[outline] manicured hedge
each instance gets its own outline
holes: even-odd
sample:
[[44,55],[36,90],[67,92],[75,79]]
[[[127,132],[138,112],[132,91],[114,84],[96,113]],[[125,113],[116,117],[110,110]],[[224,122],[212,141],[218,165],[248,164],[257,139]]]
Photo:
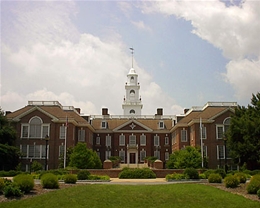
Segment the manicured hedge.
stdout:
[[240,182],[240,180],[237,176],[233,175],[228,175],[230,176],[225,177],[225,180],[224,178],[226,188],[235,188],[239,186]]
[[216,173],[213,173],[209,175],[208,180],[209,183],[222,183],[222,178],[220,174]]
[[13,178],[14,184],[15,182],[23,193],[28,193],[33,189],[34,185],[34,181],[33,176],[25,174],[20,174],[16,176]]
[[257,193],[260,188],[260,174],[256,175],[254,175],[250,180],[249,184],[247,186],[247,192],[250,194],[257,194]]
[[89,178],[90,174],[91,173],[87,170],[80,170],[77,174],[78,181],[79,180],[87,180]]
[[73,174],[68,174],[64,176],[64,181],[65,183],[74,184],[77,182],[77,176]]
[[41,178],[41,183],[44,189],[45,188],[54,189],[59,188],[59,184],[57,176],[51,173],[48,173],[44,174]]
[[156,178],[156,175],[151,169],[147,168],[141,168],[143,169],[137,168],[132,169],[128,168],[125,168],[120,172],[119,177],[121,179],[143,179]]

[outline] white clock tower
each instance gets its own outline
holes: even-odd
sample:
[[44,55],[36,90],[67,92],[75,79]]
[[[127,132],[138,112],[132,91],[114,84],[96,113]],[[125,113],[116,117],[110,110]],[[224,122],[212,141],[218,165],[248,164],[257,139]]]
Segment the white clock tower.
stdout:
[[124,101],[122,105],[123,111],[124,111],[124,115],[133,116],[140,116],[141,114],[141,110],[143,106],[141,102],[141,97],[139,97],[139,94],[140,86],[138,82],[138,75],[134,69],[135,68],[131,68],[127,76],[127,81],[125,87],[126,92],[126,96],[124,97]]

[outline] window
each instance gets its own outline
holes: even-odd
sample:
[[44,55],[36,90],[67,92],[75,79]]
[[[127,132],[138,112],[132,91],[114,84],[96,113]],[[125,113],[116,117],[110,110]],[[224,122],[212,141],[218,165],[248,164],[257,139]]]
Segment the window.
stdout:
[[107,129],[107,122],[106,121],[102,121],[101,124],[101,128],[105,129],[106,127]]
[[224,159],[225,157],[225,153],[224,149],[225,149],[224,145],[217,145],[217,159]]
[[129,145],[131,146],[135,146],[136,144],[136,136],[132,134],[132,135],[129,136]]
[[156,150],[154,152],[154,157],[158,158],[159,160],[160,158],[160,151]]
[[108,159],[111,157],[111,151],[109,150],[108,149],[105,153],[105,158]]
[[119,137],[119,146],[124,146],[125,144],[125,135],[121,134]]
[[224,132],[226,133],[228,130],[230,126],[230,118],[226,118],[223,123],[224,125]]
[[143,151],[140,151],[140,160],[142,163],[145,159],[146,155],[146,151],[145,150],[141,150]]
[[106,137],[106,146],[108,146],[106,147],[111,146],[111,136],[108,134]]
[[202,126],[202,133],[201,131],[202,135],[202,139],[206,139],[207,135],[206,137],[206,127],[204,126]]
[[123,162],[124,164],[125,160],[125,151],[124,150],[120,150],[119,153],[119,157],[121,158],[121,162]]
[[27,145],[21,145],[20,148],[22,155],[22,157],[27,157]]
[[176,144],[176,132],[173,132],[172,137],[172,144]]
[[222,125],[218,125],[216,126],[216,130],[217,136],[216,134],[217,138],[218,139],[223,139],[224,131],[224,126]]
[[142,134],[140,137],[140,146],[146,146],[146,135]]
[[130,82],[134,82],[134,77],[132,76],[130,80]]
[[60,145],[59,148],[59,157],[65,156],[64,155],[64,145]]
[[165,137],[165,145],[169,145],[169,138],[167,137]]
[[160,121],[159,124],[159,129],[164,129],[164,121]]
[[[32,144],[34,145],[22,145],[22,148],[23,156],[29,158],[33,158],[38,159],[45,158],[46,152],[46,146],[44,145],[38,145]],[[47,151],[48,151],[50,150],[49,149],[49,144],[47,147]],[[48,152],[47,152],[47,157],[48,156]]]
[[181,130],[181,142],[187,142],[187,130]]
[[169,160],[169,152],[165,152],[165,160]]
[[46,135],[49,135],[49,124],[43,124],[42,120],[38,117],[34,117],[32,118],[31,118],[28,124],[22,124],[21,127],[21,138],[45,138]]
[[135,110],[131,109],[130,112],[130,114],[135,114]]
[[96,137],[96,144],[99,145],[100,145],[100,137]]
[[62,126],[60,126],[60,139],[65,139],[65,133],[66,129],[64,125]]
[[78,141],[84,142],[85,140],[85,130],[81,129],[79,130],[78,131]]
[[159,137],[156,133],[156,136],[154,136],[154,146],[159,146],[160,145],[159,142]]
[[203,156],[204,158],[207,157],[207,146],[203,146]]

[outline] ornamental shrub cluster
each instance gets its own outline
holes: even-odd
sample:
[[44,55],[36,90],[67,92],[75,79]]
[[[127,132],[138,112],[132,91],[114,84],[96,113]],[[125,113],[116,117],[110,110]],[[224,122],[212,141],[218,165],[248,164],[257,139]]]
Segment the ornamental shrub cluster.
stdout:
[[167,174],[166,176],[166,180],[180,180],[185,179],[185,178],[184,174],[179,174],[174,172],[173,174]]
[[68,174],[64,176],[64,181],[65,183],[74,184],[77,182],[77,176],[74,174]]
[[250,180],[249,184],[247,186],[247,192],[250,194],[257,194],[258,190],[260,190],[260,174],[256,175],[254,175]]
[[34,185],[34,180],[32,176],[27,174],[20,174],[16,176],[13,179],[14,182],[19,188],[23,193],[28,193],[33,189]]
[[230,176],[225,177],[224,182],[225,180],[225,187],[228,188],[235,188],[239,186],[240,182],[240,180],[237,176],[233,175],[228,175]]
[[78,181],[79,180],[87,180],[89,178],[90,174],[91,173],[87,170],[80,170],[77,174]]
[[59,188],[59,185],[57,176],[52,173],[48,173],[44,174],[41,178],[41,183],[44,189],[45,188],[54,189]]
[[242,172],[238,172],[233,175],[236,176],[239,180],[240,183],[246,183],[247,177],[248,176],[244,173]]
[[205,170],[204,174],[207,180],[210,174],[211,175],[213,173],[215,173],[221,175],[222,178],[225,178],[226,174],[224,169],[218,169],[212,170],[214,169],[210,169],[206,171]]
[[128,168],[125,168],[120,172],[119,177],[121,179],[143,179],[156,178],[156,175],[151,169],[147,168],[141,168],[143,169],[136,168],[132,169]]
[[216,173],[213,173],[209,175],[208,178],[208,182],[211,183],[222,183],[222,176],[220,174]]
[[185,172],[183,173],[186,179],[199,179],[199,175],[198,171],[194,168],[187,168],[183,171]]
[[0,194],[4,194],[5,197],[9,197],[14,196],[19,197],[23,195],[23,194],[18,185],[12,182],[11,180],[0,178]]

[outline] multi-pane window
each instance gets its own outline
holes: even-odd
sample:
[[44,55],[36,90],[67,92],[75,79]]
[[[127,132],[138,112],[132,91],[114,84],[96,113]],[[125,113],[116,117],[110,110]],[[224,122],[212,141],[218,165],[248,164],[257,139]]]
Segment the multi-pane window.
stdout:
[[45,138],[47,134],[48,136],[49,134],[49,124],[43,124],[41,119],[38,117],[33,117],[29,122],[28,124],[22,124],[21,127],[21,138]]
[[79,131],[78,129],[78,141],[84,142],[85,140],[85,130],[84,129],[80,129]]
[[165,152],[165,160],[169,160],[169,152]]
[[203,157],[207,157],[207,146],[203,146]]
[[111,146],[111,136],[108,134],[106,137],[106,146]]
[[204,126],[202,126],[201,132],[202,136],[201,134],[202,138],[202,139],[206,139],[207,135],[206,137],[206,127]]
[[181,142],[187,142],[187,130],[181,130]]
[[[46,145],[37,145],[33,144],[35,145],[23,145],[20,147],[23,154],[23,157],[29,158],[33,158],[38,159],[45,158],[46,154]],[[49,149],[49,144],[47,147],[47,152]]]
[[223,145],[217,145],[217,159],[224,159],[225,157],[225,146]]
[[169,137],[165,137],[165,145],[169,145]]
[[136,136],[134,135],[130,135],[129,138],[129,145],[132,146],[136,145]]
[[111,157],[111,151],[109,150],[108,149],[105,153],[105,158],[108,159]]
[[60,139],[65,139],[65,135],[66,127],[64,126],[60,126]]
[[155,150],[154,153],[154,157],[158,158],[159,160],[160,158],[160,151],[159,150]]
[[140,146],[146,146],[146,135],[142,134],[140,137]]
[[159,129],[164,129],[164,123],[165,122],[161,121],[159,123]]
[[124,146],[125,144],[125,135],[121,134],[119,137],[119,144],[120,146]]
[[125,151],[124,150],[120,150],[119,153],[119,157],[121,158],[121,162],[123,162],[124,164],[125,160]]
[[156,135],[154,137],[154,146],[159,146],[160,145],[159,141],[159,137],[160,136]]
[[140,152],[140,161],[143,162],[146,156],[146,152],[147,151],[143,150],[141,151]]
[[96,144],[99,145],[100,145],[100,137],[96,137]]
[[65,146],[64,145],[60,145],[59,148],[59,157],[65,156],[64,155],[64,148]]
[[102,121],[101,124],[101,128],[105,129],[106,127],[107,129],[107,122],[106,121]]
[[222,125],[218,125],[216,126],[216,130],[217,136],[216,134],[217,138],[218,139],[223,139],[224,133],[224,126]]
[[172,144],[176,144],[176,132],[173,132],[172,137]]

